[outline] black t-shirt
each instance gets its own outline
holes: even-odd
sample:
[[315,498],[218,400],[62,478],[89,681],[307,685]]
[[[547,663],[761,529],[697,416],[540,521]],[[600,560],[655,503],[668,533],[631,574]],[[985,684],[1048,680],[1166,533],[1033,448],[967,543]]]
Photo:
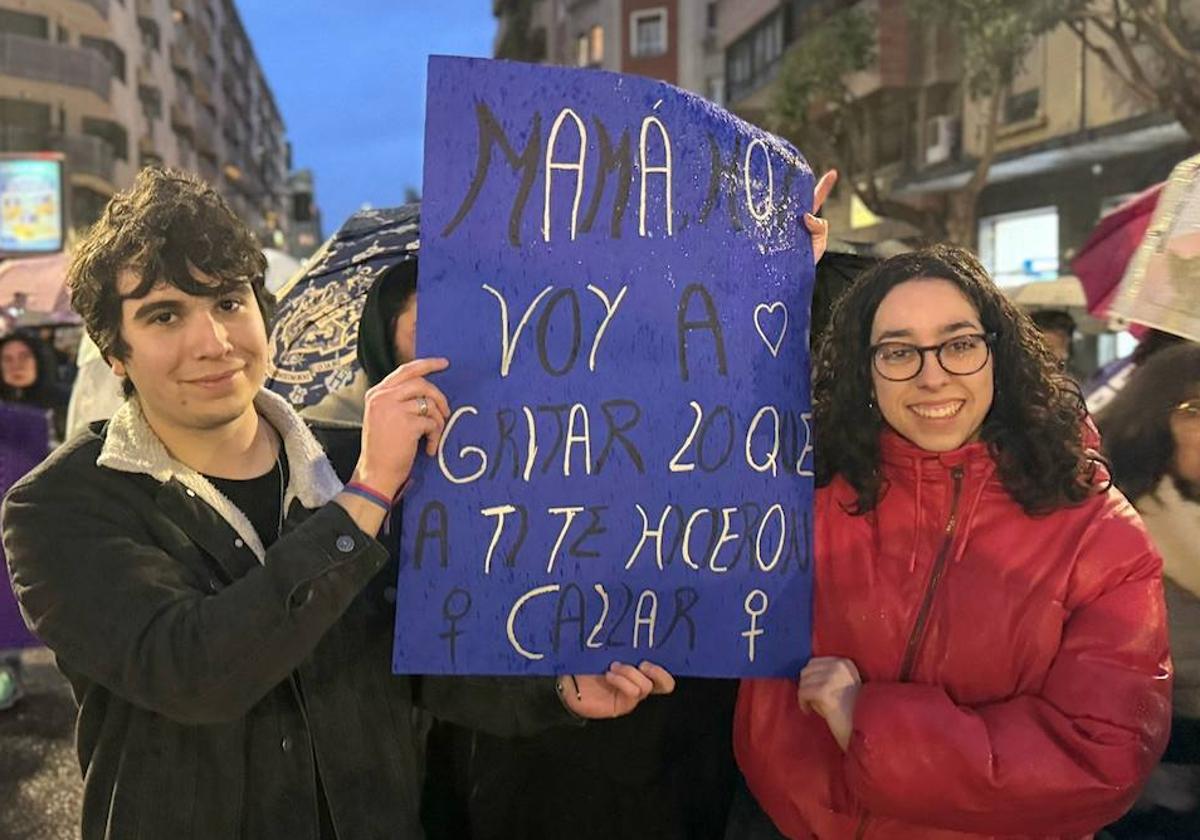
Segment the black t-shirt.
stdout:
[[289,475],[286,458],[281,450],[278,461],[266,473],[254,478],[242,480],[205,476],[213,485],[246,515],[257,532],[264,547],[269,547],[278,538],[282,519],[281,515],[284,489]]
[[[277,462],[264,474],[254,478],[242,480],[205,476],[213,485],[247,516],[265,548],[273,544],[279,536],[282,528],[284,492],[287,486],[289,473],[286,457],[281,449]],[[318,768],[317,775],[318,806],[322,840],[337,840],[332,824],[327,802]]]

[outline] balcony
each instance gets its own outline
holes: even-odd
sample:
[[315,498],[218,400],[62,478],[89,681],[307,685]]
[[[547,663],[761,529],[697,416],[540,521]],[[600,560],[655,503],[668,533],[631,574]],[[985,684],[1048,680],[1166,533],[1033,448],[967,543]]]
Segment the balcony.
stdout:
[[173,68],[188,76],[190,78],[193,73],[192,57],[180,41],[175,41],[170,45],[169,50],[170,61]]
[[112,66],[108,60],[92,50],[66,45],[52,43],[46,40],[7,33],[0,33],[0,75],[9,75],[91,90],[107,102],[110,96],[112,73]]
[[214,131],[211,125],[198,125],[195,134],[195,143],[197,151],[200,155],[209,159],[215,161],[217,154],[217,149],[214,135]]
[[202,55],[211,55],[212,49],[212,38],[211,33],[207,25],[202,22],[200,18],[193,16],[189,21],[194,43]]
[[153,20],[155,18],[154,9],[154,4],[153,0],[137,0],[136,5],[136,13],[138,17],[145,18]]
[[194,80],[193,90],[197,100],[203,105],[208,106],[212,106],[214,102],[211,89],[207,80],[198,76]]
[[52,151],[63,152],[66,156],[69,169],[72,173],[92,175],[109,183],[113,182],[115,161],[111,146],[102,138],[86,135],[63,135],[45,128],[10,125],[0,126],[0,152],[41,152]]
[[78,0],[82,3],[95,9],[103,18],[107,19],[110,5],[110,0]]
[[56,150],[65,152],[71,173],[92,175],[111,184],[114,180],[114,169],[115,163],[112,147],[104,139],[93,136],[68,134],[53,140]]
[[179,102],[173,102],[170,107],[170,119],[171,125],[178,133],[191,136],[194,129],[194,124],[192,115],[190,109],[186,106]]

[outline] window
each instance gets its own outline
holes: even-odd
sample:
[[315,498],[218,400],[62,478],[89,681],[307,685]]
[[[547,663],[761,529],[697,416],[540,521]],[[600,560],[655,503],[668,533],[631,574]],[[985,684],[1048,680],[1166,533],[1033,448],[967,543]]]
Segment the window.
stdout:
[[161,93],[158,88],[146,85],[140,85],[138,89],[138,94],[144,115],[149,120],[161,118],[162,114],[162,100]]
[[156,53],[161,51],[161,34],[157,21],[151,18],[143,17],[139,17],[138,22],[141,38],[141,42],[144,50],[149,52],[151,51]]
[[1040,91],[1035,88],[1019,93],[1008,93],[1004,100],[1003,124],[1021,123],[1035,118],[1039,115]]
[[126,59],[124,51],[115,44],[105,39],[82,36],[80,42],[82,47],[93,50],[106,58],[112,67],[112,75],[123,83],[126,81]]
[[718,5],[715,0],[711,0],[706,5],[706,27],[710,32],[716,30],[718,26]]
[[313,209],[312,194],[300,192],[292,194],[292,220],[298,222],[308,222],[313,220]]
[[726,77],[728,81],[728,97],[734,102],[748,95],[771,80],[776,73],[787,44],[787,31],[785,13],[780,9],[770,14],[748,32],[730,45],[726,52]]
[[585,67],[589,65],[590,61],[590,57],[589,40],[587,34],[582,34],[577,37],[576,50],[576,65],[580,67]]
[[20,35],[48,41],[49,35],[48,19],[46,17],[27,14],[6,9],[0,9],[0,32]]
[[1006,93],[1001,117],[1003,125],[1012,125],[1028,122],[1035,119],[1041,115],[1041,91],[1046,79],[1046,37],[1038,38],[1017,69]]
[[1059,269],[1059,230],[1058,211],[1055,206],[986,217],[979,221],[979,252],[981,260],[998,286],[1012,286],[1038,280],[1057,278]]
[[128,160],[128,137],[125,128],[118,123],[112,121],[88,117],[84,117],[82,123],[82,130],[85,135],[94,136],[106,141],[111,148],[114,157],[121,160]]
[[39,150],[48,146],[51,123],[50,105],[25,100],[7,99],[0,98],[0,151],[22,151]]
[[631,16],[631,52],[634,57],[651,57],[664,54],[668,48],[667,21],[667,12],[665,8],[634,12]]

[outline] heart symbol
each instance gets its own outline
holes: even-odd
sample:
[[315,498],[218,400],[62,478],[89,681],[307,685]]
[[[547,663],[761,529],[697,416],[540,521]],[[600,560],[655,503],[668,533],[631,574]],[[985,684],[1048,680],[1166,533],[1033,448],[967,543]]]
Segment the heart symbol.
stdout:
[[[779,300],[769,304],[759,304],[755,307],[754,314],[755,327],[763,341],[771,352],[773,357],[777,357],[779,349],[782,343],[788,324],[788,314],[786,306]],[[782,324],[779,329],[777,338],[773,341],[767,337],[760,319],[764,313],[770,315],[774,313],[776,309],[781,309],[783,315]]]

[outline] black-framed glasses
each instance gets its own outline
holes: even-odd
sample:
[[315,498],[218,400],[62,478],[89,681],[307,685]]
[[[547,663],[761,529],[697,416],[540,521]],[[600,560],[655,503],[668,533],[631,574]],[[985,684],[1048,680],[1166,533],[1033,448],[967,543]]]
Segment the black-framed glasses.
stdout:
[[992,341],[996,338],[994,333],[973,333],[956,336],[936,345],[920,346],[904,342],[889,341],[881,342],[870,347],[873,367],[880,376],[890,381],[902,382],[916,378],[923,370],[927,353],[932,353],[944,371],[952,375],[963,376],[974,374],[985,366],[990,356]]
[[1183,402],[1174,407],[1174,411],[1181,413],[1190,419],[1200,419],[1200,398],[1194,398]]

